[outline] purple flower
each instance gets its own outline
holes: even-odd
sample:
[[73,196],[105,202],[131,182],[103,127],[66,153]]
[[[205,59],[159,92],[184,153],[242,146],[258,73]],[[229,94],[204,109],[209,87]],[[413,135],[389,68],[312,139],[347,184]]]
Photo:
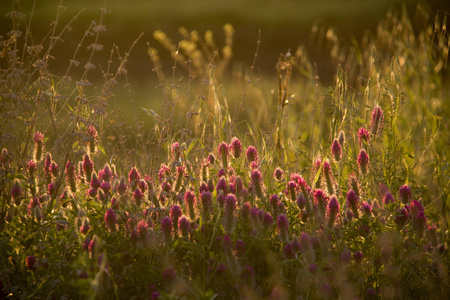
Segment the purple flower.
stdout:
[[358,212],[359,206],[359,198],[357,194],[352,190],[349,190],[346,196],[347,201],[347,205],[351,210],[356,217],[358,218],[359,214]]
[[80,227],[80,232],[85,235],[86,235],[86,234],[89,230],[90,229],[90,225],[88,219],[84,219],[82,225]]
[[34,142],[37,144],[41,144],[44,138],[44,134],[40,132],[35,132],[34,136],[33,137]]
[[264,215],[263,224],[265,229],[270,229],[272,227],[273,223],[273,218],[271,214],[267,212]]
[[359,154],[357,158],[357,163],[362,174],[367,174],[368,172],[369,160],[369,156],[364,149],[361,149]]
[[114,175],[109,165],[107,164],[105,164],[104,168],[99,171],[98,176],[101,180],[106,181],[108,181],[112,179]]
[[373,215],[372,214],[372,207],[369,203],[365,202],[362,202],[361,205],[362,208],[366,215],[367,214],[369,216]]
[[227,183],[225,178],[223,177],[221,177],[217,183],[216,188],[217,195],[219,195],[221,191],[223,195],[226,195],[228,193],[227,190]]
[[178,142],[174,142],[172,145],[171,150],[172,154],[172,158],[176,160],[178,160],[180,158],[181,152],[181,148]]
[[228,165],[227,161],[229,154],[229,146],[227,143],[223,142],[222,141],[219,145],[218,149],[219,155],[222,161],[222,165],[224,169],[226,169]]
[[255,147],[254,146],[250,146],[247,148],[246,155],[247,159],[249,162],[258,161],[258,153]]
[[334,140],[331,147],[331,154],[334,160],[339,161],[342,159],[342,149],[341,145],[337,139],[334,139]]
[[362,147],[367,144],[369,143],[370,139],[370,134],[368,130],[366,128],[362,127],[360,128],[359,129],[357,135],[358,135],[359,143],[360,147]]
[[215,156],[213,154],[209,154],[208,159],[207,157],[207,162],[212,165],[215,163]]
[[117,222],[117,219],[116,214],[112,208],[109,208],[105,214],[104,219],[106,225],[108,229],[113,230],[115,230],[115,226]]
[[273,176],[276,180],[280,181],[281,180],[284,178],[284,172],[281,168],[277,167],[274,171]]
[[106,181],[105,183],[105,181],[101,183],[100,187],[106,195],[108,195],[110,191],[111,187],[110,183]]
[[286,244],[283,250],[285,258],[287,259],[291,259],[295,258],[295,254],[293,246],[291,243],[287,243],[289,244]]
[[405,225],[409,218],[409,214],[406,208],[404,207],[399,210],[397,210],[395,217],[394,215],[394,220],[397,225],[401,227],[402,227]]
[[328,204],[328,208],[329,224],[330,228],[333,225],[336,217],[339,212],[340,206],[336,196],[334,195],[333,195],[330,200]]
[[116,186],[116,190],[119,195],[123,196],[125,193],[127,189],[127,187],[125,183],[125,178],[122,177],[119,182],[120,183]]
[[288,230],[289,226],[287,217],[283,214],[280,214],[277,219],[277,226],[279,234],[280,240],[284,243],[286,243],[288,239]]
[[135,167],[132,167],[129,173],[129,183],[134,189],[134,186],[136,186],[138,181],[139,181],[141,177],[139,173]]
[[383,198],[383,202],[385,205],[389,205],[389,204],[394,202],[394,198],[391,192],[387,191],[384,196]]
[[92,178],[90,182],[90,187],[91,187],[95,189],[96,189],[100,188],[101,182],[98,178],[96,172],[95,174],[95,170],[92,175]]
[[182,211],[179,205],[173,205],[170,210],[170,216],[174,224],[179,222],[178,221],[179,217],[182,215]]
[[138,207],[139,206],[140,206],[142,200],[144,196],[144,195],[140,189],[138,188],[136,188],[133,193],[133,199]]
[[355,252],[353,256],[356,264],[359,265],[362,263],[363,255],[363,253],[362,252],[358,250],[358,251]]
[[340,256],[340,259],[342,263],[346,264],[350,262],[351,258],[351,253],[348,249],[344,249]]
[[174,267],[170,266],[169,266],[165,268],[163,272],[163,276],[164,280],[170,283],[174,281],[176,277],[177,273]]
[[245,255],[246,247],[244,241],[240,239],[238,239],[235,244],[235,249],[234,247],[235,252],[238,257],[241,257]]
[[165,240],[168,242],[171,240],[171,236],[173,224],[171,219],[169,218],[171,217],[165,216],[161,221],[161,230],[163,234]]
[[180,230],[183,237],[187,237],[189,235],[190,231],[190,221],[184,216],[180,218],[178,222],[178,226]]
[[399,188],[399,192],[402,203],[404,204],[408,203],[408,202],[411,198],[411,190],[409,186],[405,184]]
[[242,145],[240,141],[237,137],[233,137],[230,144],[231,150],[233,157],[237,159],[238,158],[241,156],[242,150]]
[[36,256],[32,255],[28,255],[26,259],[26,263],[27,269],[31,271],[35,271],[36,269]]
[[306,199],[303,194],[304,193],[299,193],[299,194],[296,201],[297,205],[301,211],[302,210],[305,208],[306,204]]
[[376,105],[372,111],[371,126],[372,133],[375,137],[379,131],[381,131],[383,124],[384,117],[383,112],[380,106],[378,105]]

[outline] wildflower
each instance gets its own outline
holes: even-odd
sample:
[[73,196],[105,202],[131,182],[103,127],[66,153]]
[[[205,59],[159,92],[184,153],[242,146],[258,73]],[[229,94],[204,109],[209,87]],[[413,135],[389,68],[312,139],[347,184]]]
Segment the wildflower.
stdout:
[[289,181],[287,190],[289,194],[291,201],[296,201],[296,193],[297,185],[295,181]]
[[89,154],[86,153],[84,156],[82,166],[84,173],[86,176],[86,180],[89,181],[91,180],[92,173],[94,170],[94,165],[89,155]]
[[218,147],[219,157],[221,158],[222,162],[222,166],[225,170],[226,169],[228,165],[227,160],[229,153],[229,146],[227,143],[223,142],[221,142]]
[[212,196],[208,189],[207,191],[202,191],[200,194],[201,203],[202,207],[203,217],[205,220],[208,219],[210,210],[212,205]]
[[273,218],[271,214],[267,212],[264,215],[263,222],[264,228],[267,230],[271,228],[273,224]]
[[385,205],[389,205],[389,204],[394,202],[394,198],[391,192],[387,191],[384,196],[383,198],[383,202]]
[[368,203],[364,201],[364,202],[361,203],[361,206],[364,212],[369,216],[373,215],[372,214],[372,206]]
[[136,206],[140,206],[141,204],[142,199],[144,198],[144,194],[142,192],[139,188],[136,188],[133,193],[133,199],[136,205]]
[[347,206],[351,209],[352,213],[357,217],[355,218],[359,218],[359,211],[358,213],[359,205],[359,198],[357,194],[352,190],[351,190],[347,193],[346,198],[347,202]]
[[287,243],[284,248],[283,250],[284,254],[284,257],[287,259],[291,259],[295,258],[295,253],[293,247],[291,243]]
[[107,164],[105,164],[104,168],[99,171],[98,175],[99,179],[103,180],[104,181],[109,181],[113,178],[113,174],[111,169],[109,165]]
[[416,232],[418,238],[420,238],[424,235],[423,234],[427,221],[427,219],[423,211],[419,211],[414,217],[413,221],[414,228]]
[[361,173],[364,175],[368,173],[369,160],[369,156],[364,149],[361,149],[357,159],[357,162]]
[[363,257],[363,253],[362,252],[358,250],[359,251],[356,251],[353,255],[353,259],[354,257],[355,262],[357,265],[361,265]]
[[196,203],[196,199],[197,201],[195,194],[191,191],[189,190],[185,192],[184,196],[184,200],[189,213],[189,217],[193,220],[195,220],[196,216],[194,207]]
[[171,147],[172,157],[174,160],[178,161],[181,155],[181,148],[178,142],[174,142]]
[[244,241],[240,239],[238,239],[235,244],[235,246],[234,250],[237,256],[239,257],[243,257],[245,254],[246,247]]
[[48,186],[47,189],[48,193],[53,200],[56,196],[57,192],[57,187],[55,182],[51,182]]
[[246,155],[247,159],[249,162],[250,163],[254,161],[258,161],[258,153],[255,147],[254,146],[250,146],[247,148]]
[[237,137],[233,137],[230,144],[231,150],[231,152],[234,158],[236,158],[236,159],[240,157],[242,152],[242,145],[240,141]]
[[222,168],[220,169],[219,170],[217,174],[217,177],[220,178],[226,176],[226,171]]
[[327,189],[328,194],[331,195],[335,194],[335,186],[334,177],[332,172],[330,163],[329,163],[328,159],[323,162],[323,167],[322,165],[325,181],[326,181]]
[[276,212],[278,206],[279,198],[277,194],[273,194],[269,199],[269,202],[274,212]]
[[87,193],[89,196],[93,198],[97,196],[97,189],[93,187],[90,187],[92,188],[88,189]]
[[251,177],[252,183],[255,189],[257,196],[261,199],[263,198],[263,194],[262,179],[262,175],[260,171],[258,170],[253,170],[251,173]]
[[116,190],[119,195],[123,196],[125,194],[127,187],[125,183],[125,179],[126,178],[122,177],[119,182],[120,183],[116,186]]
[[139,173],[135,167],[132,167],[129,173],[128,180],[131,187],[133,191],[136,187],[141,177]]
[[320,189],[316,189],[314,192],[314,201],[317,205],[322,216],[325,216],[325,213],[327,205],[327,197],[324,191]]
[[36,261],[37,261],[36,256],[32,255],[28,255],[26,259],[26,263],[27,269],[31,271],[35,271],[36,269],[36,264],[37,266]]
[[105,194],[105,195],[109,195],[111,188],[111,184],[108,182],[102,182],[100,186],[100,190],[101,188],[102,190]]
[[416,200],[412,200],[410,205],[409,207],[411,214],[413,217],[417,216],[419,212],[423,212],[424,211],[424,207],[423,206],[420,202]]
[[69,161],[66,164],[65,171],[65,175],[66,181],[69,185],[71,192],[75,193],[77,188],[76,185],[76,166]]
[[50,166],[50,170],[51,174],[55,177],[57,177],[58,173],[58,165],[53,161]]
[[284,177],[284,172],[281,168],[277,167],[274,171],[273,176],[276,180],[281,181]]
[[164,238],[167,243],[169,243],[171,240],[171,236],[173,224],[171,219],[169,218],[171,217],[165,216],[161,221],[161,230]]
[[163,272],[163,277],[165,281],[170,283],[174,281],[176,277],[177,273],[174,267],[170,266],[169,266],[165,268]]
[[90,182],[90,187],[95,188],[93,189],[97,189],[100,188],[101,182],[98,178],[96,172],[94,171],[92,175],[92,178]]
[[383,112],[380,106],[378,105],[376,105],[373,110],[372,112],[371,125],[372,134],[375,136],[382,130],[384,117]]
[[22,198],[22,196],[23,192],[19,182],[16,180],[15,180],[12,187],[11,188],[11,196],[17,206],[20,205]]
[[88,136],[87,135],[88,148],[88,152],[93,153],[96,151],[96,146],[98,139],[98,133],[94,126],[93,127],[92,125],[87,128],[87,132]]
[[311,173],[311,182],[315,183],[315,188],[320,188],[322,179],[322,174],[321,172],[318,174],[322,165],[322,161],[321,157],[317,157],[313,165]]
[[411,190],[409,186],[405,184],[406,185],[401,186],[399,190],[400,197],[403,204],[409,203],[408,202],[411,198]]
[[399,227],[403,227],[406,223],[408,221],[409,215],[409,214],[406,208],[404,207],[399,210],[396,211],[396,215],[394,217],[394,221]]
[[34,180],[34,179],[36,175],[36,167],[37,169],[36,161],[32,160],[29,160],[27,164],[27,168],[30,178]]
[[287,217],[283,214],[280,214],[277,219],[277,226],[279,234],[280,241],[284,243],[286,243],[288,240],[288,230],[289,226]]
[[249,202],[245,202],[242,206],[240,213],[243,219],[246,220],[247,220],[250,214],[251,208],[251,206]]
[[218,196],[222,191],[222,194],[226,195],[228,193],[227,189],[227,185],[226,180],[224,177],[221,177],[217,183],[216,188],[216,192]]
[[368,130],[366,128],[362,127],[358,130],[357,134],[360,147],[362,147],[368,144],[369,144],[370,140],[370,134]]
[[344,249],[340,256],[340,261],[344,264],[348,264],[350,262],[351,258],[351,254],[350,250],[346,249]]
[[213,165],[215,162],[215,156],[213,154],[209,154],[207,160],[207,162],[211,165]]
[[336,161],[340,161],[342,158],[342,149],[341,145],[338,140],[339,139],[334,139],[334,140],[331,147],[331,154],[334,160]]
[[190,221],[184,216],[180,218],[178,222],[178,226],[180,230],[183,237],[187,237],[189,235],[190,231]]
[[355,194],[359,197],[361,197],[359,180],[358,179],[355,173],[351,173],[348,178],[348,184],[349,190],[353,190]]
[[318,268],[316,264],[313,263],[308,266],[308,270],[311,274],[315,274],[317,272],[317,268]]
[[334,223],[336,217],[339,212],[340,206],[338,201],[335,195],[333,195],[330,200],[328,204],[328,209],[329,223],[329,227],[332,227]]
[[82,225],[80,227],[80,232],[85,235],[86,235],[90,228],[90,226],[89,222],[87,218],[86,217],[83,221]]
[[296,201],[297,205],[300,210],[303,210],[305,208],[306,204],[306,200],[303,194],[304,193],[299,193],[299,194]]
[[236,208],[237,201],[235,195],[229,193],[226,197],[225,202],[225,211],[224,222],[225,222],[224,226],[227,232],[232,232],[234,224],[234,215]]
[[105,214],[104,219],[106,226],[109,230],[114,231],[117,222],[117,218],[116,214],[112,208],[109,208]]
[[42,214],[41,207],[39,200],[37,197],[33,197],[30,201],[28,206],[27,209],[28,214],[38,222],[40,222],[42,218]]
[[35,143],[35,147],[34,156],[35,161],[37,162],[41,161],[43,153],[43,145],[42,143],[44,138],[44,134],[40,132],[35,132],[33,139]]

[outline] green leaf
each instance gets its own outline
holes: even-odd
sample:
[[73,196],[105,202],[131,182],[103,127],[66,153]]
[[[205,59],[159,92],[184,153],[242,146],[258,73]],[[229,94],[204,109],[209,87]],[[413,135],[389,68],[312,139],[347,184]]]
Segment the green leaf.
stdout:
[[148,108],[141,107],[143,111],[147,113],[150,116],[155,119],[159,121],[160,120],[160,116],[157,113],[151,109],[146,109]]

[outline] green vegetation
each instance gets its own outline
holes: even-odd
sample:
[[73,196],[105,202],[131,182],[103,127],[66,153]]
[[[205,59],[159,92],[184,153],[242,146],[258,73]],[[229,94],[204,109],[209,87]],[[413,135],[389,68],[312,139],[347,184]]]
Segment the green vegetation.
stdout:
[[[45,15],[48,8],[37,5],[33,15],[25,6],[23,14],[15,3],[12,12],[5,14],[9,21],[7,33],[0,38],[0,292],[1,298],[21,299],[30,298],[242,299],[306,299],[351,298],[370,299],[427,298],[444,299],[449,296],[450,158],[450,93],[448,71],[450,40],[447,28],[448,13],[439,11],[433,16],[419,6],[412,20],[406,7],[390,10],[374,31],[343,39],[338,31],[319,22],[312,29],[311,42],[324,50],[334,75],[327,85],[305,46],[275,56],[274,72],[266,76],[257,69],[265,44],[256,31],[248,61],[241,65],[235,62],[238,28],[228,23],[218,28],[193,30],[177,27],[179,39],[166,28],[151,31],[153,37],[145,49],[145,62],[131,63],[134,55],[151,33],[127,35],[127,46],[102,43],[102,36],[119,32],[108,24],[134,14],[138,15],[156,4],[173,13],[184,10],[174,2],[152,0],[139,9],[129,0],[127,9],[114,2],[87,23],[70,10],[60,7],[48,35],[34,36],[35,21]],[[134,88],[132,72],[137,65],[145,66],[153,92]],[[266,6],[254,7],[255,15],[268,25],[278,22]],[[193,1],[183,13],[187,17],[209,7],[210,2]],[[240,16],[249,2],[233,1]],[[285,2],[286,8],[312,4]],[[333,9],[337,16],[353,12]],[[316,17],[315,6],[305,15]],[[226,12],[225,1],[215,6]]]

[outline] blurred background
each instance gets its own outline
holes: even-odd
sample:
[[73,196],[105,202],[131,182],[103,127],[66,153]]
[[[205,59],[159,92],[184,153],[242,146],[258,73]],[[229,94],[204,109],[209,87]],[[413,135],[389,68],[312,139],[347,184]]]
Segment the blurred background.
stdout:
[[[60,7],[60,18],[57,27],[59,31],[76,15],[68,31],[61,36],[63,42],[57,43],[53,51],[54,60],[51,66],[55,74],[64,74],[77,47],[92,21],[104,24],[107,30],[100,34],[98,43],[103,45],[103,51],[91,60],[96,67],[93,71],[101,81],[101,73],[110,58],[111,51],[116,45],[113,65],[117,67],[118,52],[124,55],[138,35],[143,34],[134,47],[127,63],[127,76],[126,80],[133,89],[133,98],[142,103],[160,96],[155,88],[160,83],[154,70],[154,65],[148,54],[149,47],[156,49],[163,69],[170,74],[174,61],[170,54],[154,37],[154,32],[161,29],[175,45],[184,38],[178,30],[183,27],[189,32],[196,31],[202,38],[207,30],[212,30],[217,48],[221,50],[225,42],[224,25],[228,23],[234,27],[233,48],[233,55],[224,73],[229,79],[237,74],[245,74],[253,63],[260,30],[260,45],[252,76],[267,79],[273,86],[268,86],[267,90],[273,89],[276,76],[276,65],[281,53],[295,52],[300,45],[304,46],[319,79],[324,86],[332,85],[337,66],[331,62],[329,45],[317,39],[317,34],[324,36],[330,27],[341,43],[352,47],[352,40],[359,44],[364,34],[375,34],[377,26],[390,9],[399,10],[404,6],[413,20],[418,3],[428,11],[432,19],[438,10],[450,12],[450,1],[444,0],[419,1],[415,0],[260,0],[115,0],[81,0],[73,1],[41,0],[10,1],[4,0],[0,4],[0,35],[4,35],[11,30],[11,19],[5,15],[12,10],[22,11],[29,17],[34,5],[31,30],[33,34],[33,41],[37,44],[48,35]],[[90,56],[90,52],[86,47],[94,40],[91,35],[77,53],[77,60],[81,62],[79,68],[72,68],[70,76],[77,79],[84,71],[83,66]],[[178,73],[176,77],[188,77],[186,73]],[[101,19],[101,7],[107,8]],[[316,38],[311,34],[314,29],[316,33]]]

